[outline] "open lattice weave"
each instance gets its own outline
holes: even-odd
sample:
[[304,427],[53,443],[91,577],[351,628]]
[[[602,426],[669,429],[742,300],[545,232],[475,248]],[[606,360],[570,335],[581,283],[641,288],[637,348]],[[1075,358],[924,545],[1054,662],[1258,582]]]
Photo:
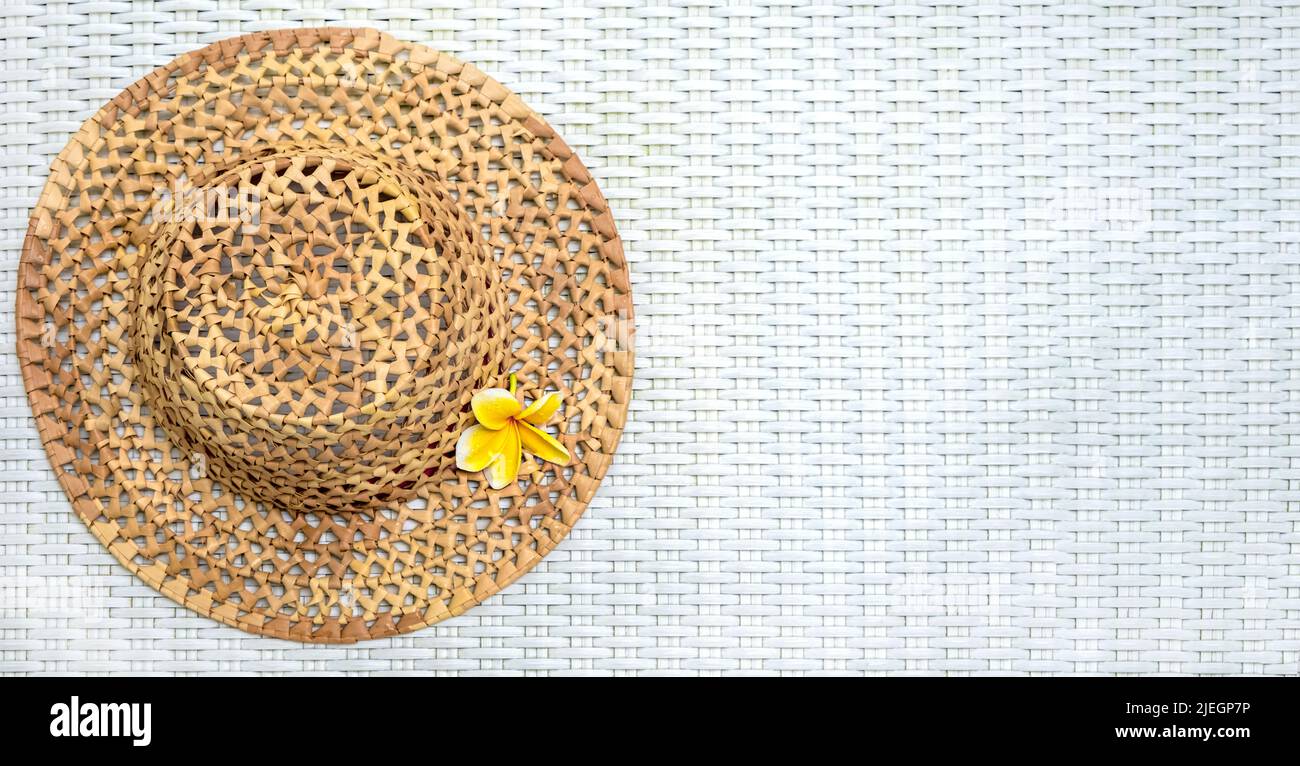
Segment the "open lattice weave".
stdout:
[[[252,632],[309,641],[350,641],[412,630],[463,611],[517,578],[564,537],[592,497],[621,434],[632,382],[631,303],[626,264],[607,204],[581,162],[547,125],[512,94],[471,66],[371,30],[319,29],[261,33],[220,42],[168,64],[123,92],[84,125],[54,163],[24,243],[18,306],[19,354],[42,439],[78,514],[121,561],[159,591],[197,611]],[[454,466],[455,439],[472,421],[470,397],[516,372],[525,399],[556,389],[565,401],[558,436],[574,459],[565,467],[538,464],[501,492]]]

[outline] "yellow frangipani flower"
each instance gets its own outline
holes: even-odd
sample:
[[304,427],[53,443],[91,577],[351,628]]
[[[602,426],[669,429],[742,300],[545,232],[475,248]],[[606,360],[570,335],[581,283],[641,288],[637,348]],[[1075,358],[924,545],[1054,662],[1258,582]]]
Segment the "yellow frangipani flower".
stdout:
[[456,451],[456,467],[468,471],[483,471],[492,489],[501,489],[516,481],[525,451],[545,461],[561,465],[567,464],[570,458],[565,446],[541,429],[556,413],[562,401],[558,393],[547,394],[526,407],[515,396],[516,378],[511,374],[510,389],[490,388],[480,391],[472,397],[471,406],[478,423],[465,431],[458,441]]

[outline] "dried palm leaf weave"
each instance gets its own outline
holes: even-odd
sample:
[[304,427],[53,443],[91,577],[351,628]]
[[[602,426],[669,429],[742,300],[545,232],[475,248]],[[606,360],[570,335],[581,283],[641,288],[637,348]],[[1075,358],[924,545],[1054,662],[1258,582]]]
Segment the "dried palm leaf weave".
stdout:
[[[175,60],[127,89],[87,121],[53,164],[24,241],[17,312],[19,352],[28,393],[48,455],[77,513],[118,559],[151,586],[191,609],[250,632],[301,641],[348,642],[410,631],[462,612],[518,578],[556,545],[582,514],[608,468],[624,424],[632,378],[630,279],[613,218],[592,177],[567,145],[517,97],[470,65],[372,30],[304,29],[259,33],[222,41]],[[455,439],[474,421],[468,401],[481,388],[500,385],[514,372],[525,400],[556,389],[565,401],[557,435],[574,459],[565,467],[537,463],[501,492],[454,466]]]

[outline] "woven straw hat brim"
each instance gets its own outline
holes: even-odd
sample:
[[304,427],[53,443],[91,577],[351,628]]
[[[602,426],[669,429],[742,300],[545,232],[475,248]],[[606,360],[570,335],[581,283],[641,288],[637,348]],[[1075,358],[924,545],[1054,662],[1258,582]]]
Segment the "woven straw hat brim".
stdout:
[[[202,614],[252,633],[302,641],[347,642],[408,632],[463,612],[520,577],[561,541],[585,511],[610,463],[624,426],[633,373],[631,293],[627,265],[608,205],[582,162],[542,119],[503,86],[450,56],[364,28],[269,31],[225,40],[175,60],[132,85],[87,121],[54,162],[25,239],[18,278],[17,335],[24,382],[51,463],[76,512],[117,559],[162,594]],[[403,402],[450,431],[465,425],[472,388],[516,372],[525,401],[558,390],[563,416],[551,426],[573,458],[567,466],[540,465],[503,490],[492,490],[480,475],[448,468],[445,440],[427,478],[400,501],[340,512],[293,510],[247,497],[248,476],[224,482],[202,470],[204,458],[151,403],[221,392],[230,377],[147,396],[140,366],[159,351],[140,345],[140,324],[154,321],[153,303],[177,299],[176,288],[140,264],[142,249],[159,229],[148,218],[157,193],[220,168],[263,154],[302,177],[302,160],[276,158],[284,146],[290,158],[318,152],[359,178],[387,177],[389,162],[410,170],[426,212],[454,200],[433,231],[478,239],[445,274],[410,273],[415,285],[482,278],[478,253],[488,253],[488,287],[457,298],[456,311],[492,313],[497,279],[505,311],[502,340],[495,330],[459,332],[455,348],[466,368],[438,384],[449,401]],[[259,421],[288,429],[329,415],[304,414],[290,401],[279,412],[246,405]],[[312,467],[326,487],[314,502],[325,504],[357,483],[331,485],[328,454]],[[419,376],[404,367],[367,402],[371,414],[382,408],[385,385],[419,385]],[[464,361],[485,348],[500,349],[501,360],[477,366]],[[221,426],[194,431],[193,438],[220,438]],[[285,476],[303,476],[302,462],[283,467]],[[408,347],[413,364],[437,366]],[[353,462],[365,445],[338,453]],[[205,417],[208,406],[183,402]]]

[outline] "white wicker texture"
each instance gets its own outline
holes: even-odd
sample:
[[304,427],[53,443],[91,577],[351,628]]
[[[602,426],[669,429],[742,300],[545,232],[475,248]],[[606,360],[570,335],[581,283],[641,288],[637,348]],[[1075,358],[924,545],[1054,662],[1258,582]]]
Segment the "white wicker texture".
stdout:
[[[5,179],[0,207],[0,673],[559,673],[1296,674],[1300,643],[1300,10],[1296,2],[893,3],[879,2],[348,0],[5,2],[0,14],[0,138]],[[27,218],[54,155],[93,109],[153,67],[212,40],[258,29],[320,24],[374,26],[475,62],[548,117],[592,169],[615,210],[632,265],[638,324],[637,392],[618,460],[577,531],[527,577],[464,616],[412,635],[348,647],[305,646],[242,634],[174,605],[121,569],[74,517],[37,440],[12,347],[15,270]]]

